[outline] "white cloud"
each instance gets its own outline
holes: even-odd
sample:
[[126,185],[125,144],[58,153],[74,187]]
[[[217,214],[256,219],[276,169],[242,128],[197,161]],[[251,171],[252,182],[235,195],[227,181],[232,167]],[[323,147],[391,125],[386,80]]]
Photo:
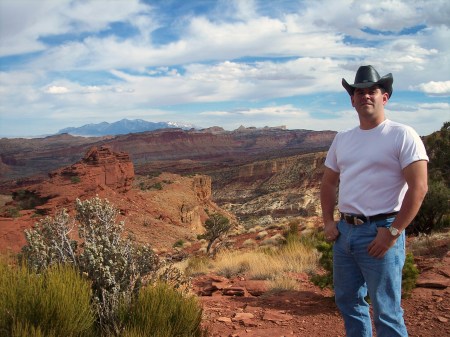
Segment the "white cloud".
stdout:
[[64,94],[69,92],[69,89],[63,86],[51,86],[47,88],[46,92],[50,94]]
[[17,1],[5,0],[0,2],[0,56],[19,54],[46,50],[47,46],[39,39],[44,37],[65,34],[75,34],[83,32],[97,32],[108,27],[112,22],[131,21],[143,13],[148,13],[150,8],[142,4],[138,0],[116,1],[98,0],[94,1],[46,0],[23,0]]
[[[360,64],[373,64],[382,75],[392,71],[394,78],[394,96],[398,91],[411,90],[425,92],[433,105],[432,96],[449,97],[450,2],[443,0],[382,0],[374,4],[365,1],[333,0],[288,2],[263,0],[202,2],[183,2],[183,11],[175,11],[179,17],[171,18],[172,12],[158,13],[159,7],[172,8],[172,2],[145,4],[137,0],[109,1],[0,0],[0,56],[22,54],[24,58],[5,58],[0,75],[0,95],[7,98],[0,101],[0,128],[11,110],[23,120],[30,116],[41,116],[42,123],[74,117],[100,121],[117,116],[145,116],[146,111],[152,111],[151,117],[168,115],[170,107],[181,105],[214,104],[214,108],[176,115],[173,107],[173,120],[182,119],[199,124],[250,125],[256,118],[262,125],[285,125],[289,127],[340,129],[356,124],[355,113],[334,96],[334,105],[326,96],[336,92],[344,94],[340,83],[342,76],[351,82]],[[432,111],[437,115],[428,117],[437,124],[449,111],[437,105],[419,107],[422,94],[407,106],[390,104],[391,112],[401,120],[411,111],[412,120],[427,128],[431,127],[420,118]],[[116,26],[126,26],[134,33],[128,37],[124,31],[115,33]],[[398,34],[412,27],[422,27],[418,33]],[[221,107],[220,102],[236,102],[227,106],[240,107],[228,110]],[[315,119],[321,110],[326,112],[327,119]],[[365,28],[386,32],[376,35]],[[273,106],[267,107],[267,100],[274,100]],[[207,6],[209,11],[197,11]],[[69,118],[63,127],[70,125]]]
[[440,102],[438,103],[426,103],[414,105],[406,105],[403,109],[400,103],[393,108],[391,104],[389,105],[386,113],[389,119],[412,126],[422,136],[428,135],[440,129],[444,122],[450,121],[450,103],[444,102]]
[[411,87],[412,90],[418,90],[423,92],[429,95],[444,96],[450,96],[450,81],[443,81],[439,82],[435,81],[431,81],[426,83],[422,83],[414,87]]

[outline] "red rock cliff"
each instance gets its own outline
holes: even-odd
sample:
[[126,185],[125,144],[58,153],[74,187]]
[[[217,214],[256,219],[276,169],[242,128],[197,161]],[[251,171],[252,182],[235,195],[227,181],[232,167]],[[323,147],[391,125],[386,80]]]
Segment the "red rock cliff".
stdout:
[[72,181],[83,180],[84,183],[88,183],[92,186],[106,186],[120,192],[125,192],[131,189],[134,178],[134,168],[128,154],[121,152],[112,152],[110,148],[102,146],[101,148],[93,147],[87,152],[82,160],[68,167],[50,173],[50,178],[57,178],[58,176],[71,179]]

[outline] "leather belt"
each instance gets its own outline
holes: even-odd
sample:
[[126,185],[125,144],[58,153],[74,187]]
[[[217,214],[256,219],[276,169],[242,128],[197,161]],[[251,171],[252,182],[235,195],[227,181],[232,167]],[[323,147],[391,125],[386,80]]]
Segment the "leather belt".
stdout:
[[379,214],[371,216],[367,216],[362,215],[345,213],[341,213],[341,219],[346,221],[348,223],[354,225],[360,225],[366,222],[370,221],[383,220],[394,217],[399,213],[397,212],[390,212],[392,213]]

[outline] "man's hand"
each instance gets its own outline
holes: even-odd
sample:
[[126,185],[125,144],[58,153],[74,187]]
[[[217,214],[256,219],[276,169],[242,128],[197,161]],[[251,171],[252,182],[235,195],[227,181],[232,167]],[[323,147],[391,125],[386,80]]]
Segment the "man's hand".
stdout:
[[368,254],[376,258],[383,258],[387,251],[395,244],[397,237],[392,236],[388,229],[389,228],[379,227],[377,235],[375,238],[368,246]]
[[337,228],[337,222],[333,220],[334,221],[329,221],[324,224],[324,232],[325,238],[326,240],[331,242],[336,240],[339,235],[339,232]]

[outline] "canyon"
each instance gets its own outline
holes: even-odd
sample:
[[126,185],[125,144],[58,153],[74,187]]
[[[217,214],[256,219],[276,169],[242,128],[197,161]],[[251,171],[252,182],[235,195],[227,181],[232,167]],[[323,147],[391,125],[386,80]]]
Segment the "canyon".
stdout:
[[[159,255],[177,256],[176,243],[183,242],[184,252],[190,253],[199,252],[198,235],[204,231],[203,225],[209,214],[217,212],[227,216],[235,226],[228,242],[230,249],[243,249],[243,241],[250,239],[256,242],[257,232],[251,233],[247,228],[256,227],[264,228],[272,235],[280,234],[271,224],[301,218],[302,228],[320,225],[319,190],[326,150],[336,133],[329,131],[285,130],[281,128],[243,128],[230,132],[217,127],[202,131],[173,129],[111,137],[86,138],[61,135],[37,139],[0,139],[0,191],[6,199],[0,205],[0,252],[18,252],[25,243],[23,232],[45,216],[63,208],[73,215],[75,200],[97,197],[108,199],[120,211],[118,220],[125,221],[126,231],[141,243],[149,243]],[[200,297],[204,312],[202,325],[215,337],[314,336],[336,337],[345,335],[343,324],[333,300],[333,292],[328,289],[321,289],[311,283],[307,274],[290,274],[299,284],[299,290],[268,292],[268,280],[250,280],[242,276],[231,279],[210,275],[197,276],[193,281],[194,290]],[[433,242],[433,249],[438,255],[415,257],[421,273],[411,298],[404,300],[405,315],[410,335],[425,337],[448,335],[448,308],[450,279],[448,241]],[[11,209],[17,210],[13,217]]]
[[[0,139],[0,192],[7,193],[11,190],[21,188],[44,181],[50,172],[66,167],[70,167],[93,148],[107,148],[116,153],[126,153],[132,163],[136,177],[157,177],[163,172],[184,176],[203,175],[211,178],[211,199],[224,209],[237,216],[243,221],[252,221],[263,216],[266,222],[274,218],[313,215],[318,211],[317,195],[325,152],[336,133],[332,131],[287,130],[283,127],[267,128],[242,128],[232,131],[226,131],[219,127],[214,127],[202,130],[163,129],[155,131],[116,136],[92,137],[77,137],[66,134],[34,139]],[[65,175],[73,174],[66,170]]]

